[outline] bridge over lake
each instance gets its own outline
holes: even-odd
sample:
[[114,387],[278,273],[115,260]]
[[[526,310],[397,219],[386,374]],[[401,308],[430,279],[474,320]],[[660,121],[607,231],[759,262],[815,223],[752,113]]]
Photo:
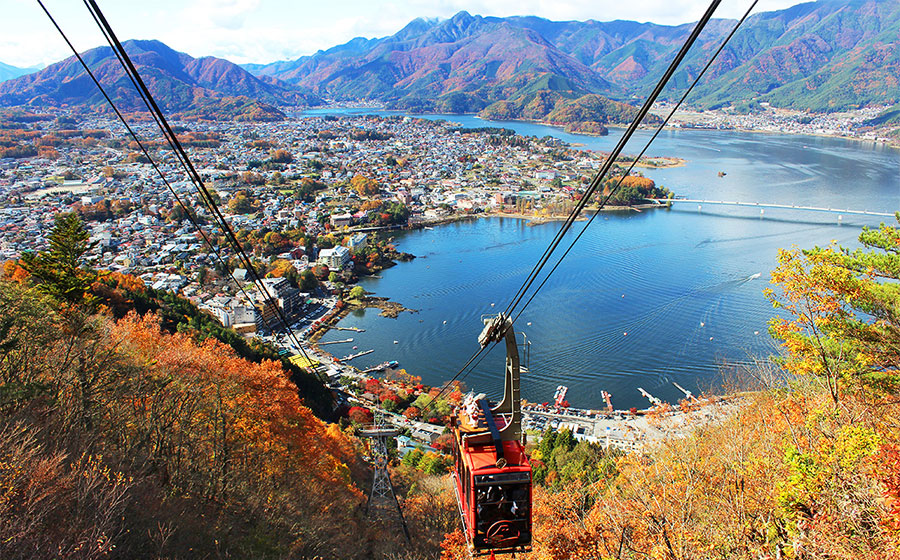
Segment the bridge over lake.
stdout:
[[678,203],[693,203],[698,204],[698,209],[702,209],[702,204],[750,207],[760,208],[762,213],[762,209],[769,208],[823,212],[837,214],[862,215],[885,217],[893,217],[894,213],[877,212],[865,210],[857,210],[793,205],[757,202],[695,199],[675,198],[673,199],[647,199],[648,201],[656,203],[663,206]]

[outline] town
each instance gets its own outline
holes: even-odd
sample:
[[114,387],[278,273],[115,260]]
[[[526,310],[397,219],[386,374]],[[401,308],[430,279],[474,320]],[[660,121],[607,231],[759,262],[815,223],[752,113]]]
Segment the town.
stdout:
[[[219,259],[187,217],[178,199],[195,212],[198,224],[210,223],[211,217],[171,154],[160,150],[153,157],[165,180],[114,121],[93,115],[75,118],[44,114],[18,120],[41,150],[32,157],[0,158],[0,258],[6,260],[42,248],[56,213],[78,212],[91,229],[94,245],[87,259],[94,268],[138,275],[150,288],[175,291],[245,335],[269,336],[275,329],[276,310],[265,308],[262,288],[277,300],[280,311],[302,329],[335,310],[341,290],[360,273],[370,272],[398,255],[378,234],[396,228],[418,227],[485,214],[551,216],[570,211],[605,154],[573,149],[555,138],[525,138],[503,129],[462,129],[452,123],[404,117],[300,117],[275,123],[176,122],[177,130],[193,161],[239,239],[254,260],[262,281],[258,285],[224,242],[223,234],[207,225],[205,235],[225,258]],[[649,178],[629,177],[644,197],[654,188]],[[138,135],[154,147],[154,131],[147,125],[137,126]],[[666,165],[666,158],[652,158],[652,165]]]

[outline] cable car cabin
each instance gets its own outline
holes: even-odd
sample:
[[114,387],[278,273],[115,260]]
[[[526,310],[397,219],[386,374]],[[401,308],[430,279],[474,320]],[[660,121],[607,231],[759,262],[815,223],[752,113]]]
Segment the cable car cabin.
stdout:
[[469,395],[458,409],[453,422],[455,463],[453,474],[459,508],[468,544],[473,555],[491,552],[523,552],[531,549],[532,520],[531,515],[532,491],[531,468],[521,441],[521,408],[519,394],[519,359],[511,322],[502,315],[488,322],[480,340],[497,341],[506,337],[507,347],[507,365],[504,400],[493,408],[486,399]]
[[[458,500],[467,540],[474,552],[489,551],[525,551],[530,549],[531,539],[531,468],[520,441],[505,441],[492,437],[491,432],[499,433],[495,419],[482,413],[475,426],[465,422],[455,427],[455,445],[454,449],[455,469],[454,476]],[[486,399],[477,401],[480,408],[490,414]],[[487,439],[482,429],[488,426]],[[492,430],[488,427],[491,423],[496,424]]]

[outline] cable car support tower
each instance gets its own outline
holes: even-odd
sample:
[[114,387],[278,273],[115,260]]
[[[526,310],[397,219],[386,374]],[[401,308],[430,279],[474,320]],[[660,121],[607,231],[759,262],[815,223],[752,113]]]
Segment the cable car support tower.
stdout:
[[368,517],[387,521],[394,517],[401,527],[407,542],[410,542],[410,534],[391,481],[388,466],[390,458],[387,443],[388,439],[396,437],[399,433],[398,429],[387,424],[382,413],[376,410],[373,424],[361,430],[360,435],[372,440],[370,454],[374,468],[372,487],[366,505],[365,512]]

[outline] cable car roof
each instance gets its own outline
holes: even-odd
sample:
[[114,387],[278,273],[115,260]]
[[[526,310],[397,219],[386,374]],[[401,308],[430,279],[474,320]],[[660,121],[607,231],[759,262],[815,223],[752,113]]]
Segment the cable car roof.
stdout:
[[[464,455],[466,461],[469,467],[474,474],[479,474],[480,471],[490,469],[497,469],[497,462],[494,444],[488,444],[486,445],[468,446]],[[522,446],[517,441],[503,441],[503,455],[507,462],[506,469],[519,469],[526,470],[530,469],[530,464]]]

